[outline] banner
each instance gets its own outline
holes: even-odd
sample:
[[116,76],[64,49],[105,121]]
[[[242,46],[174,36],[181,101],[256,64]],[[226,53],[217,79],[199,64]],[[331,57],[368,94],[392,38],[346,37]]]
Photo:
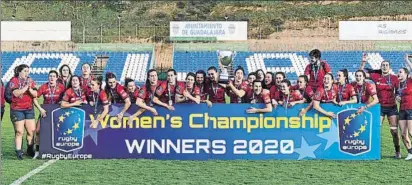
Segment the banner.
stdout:
[[170,21],[170,39],[177,41],[199,40],[206,41],[220,41],[227,40],[233,41],[238,40],[247,40],[247,21],[192,21],[188,22],[178,21]]
[[263,108],[264,104],[215,104],[210,108],[203,104],[181,104],[175,105],[175,112],[156,106],[159,116],[154,116],[148,111],[133,120],[131,125],[128,124],[128,116],[137,110],[136,106],[132,105],[127,112],[121,123],[117,122],[117,115],[121,110],[123,105],[113,104],[110,108],[110,115],[106,116],[97,128],[90,128],[90,122],[96,118],[92,106],[85,105],[80,108],[60,108],[55,105],[42,105],[49,115],[41,120],[40,145],[41,159],[80,159],[103,158],[138,158],[170,160],[223,160],[246,159],[250,160],[281,159],[299,160],[305,159],[350,160],[375,160],[380,159],[380,122],[379,118],[380,110],[379,104],[369,108],[361,114],[356,113],[357,109],[361,104],[346,105],[342,107],[331,105],[321,105],[324,109],[335,113],[338,118],[332,119],[324,116],[313,110],[301,117],[298,116],[299,110],[307,104],[299,105],[286,109],[280,106],[275,109],[271,113],[259,114],[247,114],[245,111],[252,106]]
[[375,45],[374,50],[377,51],[408,51],[408,52],[412,50],[412,43],[394,42],[390,43],[386,42],[382,43],[383,42],[376,42]]
[[1,21],[1,41],[71,41],[71,21]]
[[339,21],[339,40],[412,40],[412,21]]

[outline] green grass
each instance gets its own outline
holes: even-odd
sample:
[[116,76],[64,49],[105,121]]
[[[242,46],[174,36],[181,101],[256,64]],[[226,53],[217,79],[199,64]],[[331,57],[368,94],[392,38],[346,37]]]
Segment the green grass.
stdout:
[[[412,179],[411,175],[412,163],[408,161],[392,159],[393,151],[392,140],[386,122],[382,129],[382,160],[376,161],[324,161],[320,160],[302,161],[284,161],[278,160],[256,161],[163,161],[138,159],[132,160],[75,160],[58,161],[27,180],[23,184],[281,184],[410,184]],[[22,161],[17,160],[14,153],[13,128],[9,118],[8,107],[6,107],[6,112],[1,129],[2,146],[1,175],[0,180],[1,184],[9,184],[42,164],[45,160],[33,160],[27,157]],[[402,155],[406,156],[406,150],[402,145]]]

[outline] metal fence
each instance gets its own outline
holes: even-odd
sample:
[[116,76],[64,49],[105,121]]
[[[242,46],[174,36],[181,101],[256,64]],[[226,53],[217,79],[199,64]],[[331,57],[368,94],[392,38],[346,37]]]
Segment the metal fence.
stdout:
[[[141,25],[137,24],[131,25],[128,23],[122,23],[122,19],[118,18],[117,24],[113,25],[98,24],[92,23],[86,23],[82,25],[72,25],[72,41],[79,43],[111,43],[115,42],[122,43],[162,42],[169,42],[169,25]],[[301,20],[289,21],[283,24],[271,24],[271,25],[253,22],[248,22],[248,39],[256,40],[260,40],[276,38],[314,37],[338,37],[338,29],[339,21],[344,21],[328,18],[330,17],[318,18],[307,17],[304,21]],[[385,21],[393,20],[396,21],[409,21],[411,16],[383,16],[368,20]],[[355,18],[350,20],[359,20]]]

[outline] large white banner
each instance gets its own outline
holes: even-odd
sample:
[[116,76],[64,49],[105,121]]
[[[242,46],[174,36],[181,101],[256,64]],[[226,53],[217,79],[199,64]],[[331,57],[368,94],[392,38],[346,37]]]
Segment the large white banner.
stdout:
[[201,21],[181,22],[172,21],[170,24],[170,38],[193,38],[193,40],[204,38],[214,38],[217,40],[247,40],[247,21],[213,21],[215,22],[207,21]]
[[342,40],[412,40],[412,21],[339,21],[339,39]]
[[71,21],[1,21],[1,41],[71,41]]

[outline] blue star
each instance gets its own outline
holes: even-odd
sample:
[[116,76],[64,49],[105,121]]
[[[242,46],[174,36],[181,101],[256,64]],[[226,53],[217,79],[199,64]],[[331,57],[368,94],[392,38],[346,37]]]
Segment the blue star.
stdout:
[[[91,120],[85,120],[85,137],[90,135],[91,138],[96,145],[98,145],[98,131],[102,130],[103,129],[100,123],[98,124],[97,128],[90,128],[91,122]],[[116,115],[122,110],[122,107],[116,106],[112,106],[112,110],[110,111],[109,115],[115,113],[117,113],[113,115]],[[111,127],[110,126],[109,123],[106,127],[107,128]]]
[[98,131],[102,130],[101,124],[98,124],[97,128],[90,128],[91,121],[86,121],[89,123],[85,125],[86,129],[85,127],[86,131],[85,129],[85,134],[84,138],[85,137],[90,135],[91,138],[97,146],[98,143],[98,139],[97,141],[98,135]]
[[314,158],[316,159],[316,154],[315,156],[314,151],[321,145],[320,143],[315,145],[309,146],[303,136],[302,139],[300,148],[296,148],[295,151],[295,152],[299,154],[298,160],[299,160],[303,159],[307,157]]
[[334,120],[332,120],[331,126],[328,132],[326,132],[316,135],[322,138],[327,140],[327,145],[326,143],[325,150],[326,150],[332,146],[333,144],[338,142],[339,135],[338,134],[337,127]]

